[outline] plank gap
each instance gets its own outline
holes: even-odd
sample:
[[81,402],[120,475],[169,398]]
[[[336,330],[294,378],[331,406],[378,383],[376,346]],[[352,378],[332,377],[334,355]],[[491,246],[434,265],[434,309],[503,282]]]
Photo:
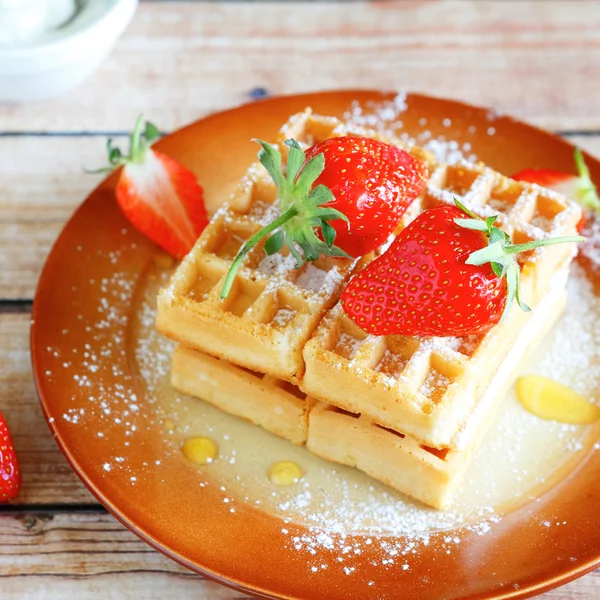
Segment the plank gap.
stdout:
[[12,502],[14,503],[0,505],[0,516],[10,514],[17,517],[28,515],[40,516],[44,515],[70,513],[79,513],[94,514],[103,515],[109,513],[101,504],[70,503],[26,503]]
[[0,299],[0,314],[15,313],[31,313],[32,307],[32,301],[28,298],[24,299],[20,298],[16,298],[12,299]]

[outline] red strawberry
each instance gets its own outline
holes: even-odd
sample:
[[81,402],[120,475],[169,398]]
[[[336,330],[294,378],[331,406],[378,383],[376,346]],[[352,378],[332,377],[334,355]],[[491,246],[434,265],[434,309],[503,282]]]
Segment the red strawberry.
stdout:
[[[407,208],[426,186],[427,167],[398,148],[368,138],[352,137],[331,138],[312,147],[306,155],[295,140],[288,140],[284,143],[290,148],[285,176],[279,150],[258,139],[262,147],[257,156],[273,179],[279,191],[280,217],[262,229],[243,245],[232,265],[222,288],[221,299],[226,297],[243,257],[261,240],[269,236],[264,247],[266,254],[278,252],[285,244],[300,268],[303,260],[314,261],[322,254],[337,257],[359,257],[379,247],[393,231]],[[337,235],[339,246],[333,245]]]
[[20,489],[22,478],[15,450],[13,444],[4,416],[0,412],[0,502],[4,502],[16,498]]
[[[385,253],[352,278],[342,294],[341,301],[348,316],[367,333],[378,335],[401,334],[411,336],[460,336],[484,333],[493,327],[516,300],[523,310],[530,310],[518,297],[518,267],[513,255],[536,247],[564,242],[584,241],[580,236],[547,239],[512,246],[508,235],[492,225],[497,217],[482,220],[457,202],[457,206],[442,205],[425,211],[402,231]],[[465,212],[472,218],[465,220]]]
[[[588,167],[585,163],[581,150],[577,147],[574,152],[574,159],[578,175],[547,169],[524,169],[511,177],[518,181],[525,181],[539,185],[563,194],[579,204],[584,208],[600,213],[600,199],[597,194],[597,190],[591,179]],[[580,226],[584,224],[582,219]]]
[[142,119],[140,115],[130,139],[130,156],[125,156],[108,140],[109,161],[112,167],[123,166],[115,192],[117,201],[123,213],[136,229],[179,260],[189,252],[208,222],[203,196],[203,191],[197,182],[195,175],[172,158],[151,148],[151,144],[158,136],[158,131],[154,125],[148,122],[142,135]]
[[307,151],[306,160],[322,153],[325,159],[325,168],[314,184],[323,184],[332,192],[334,199],[325,205],[339,210],[349,219],[349,225],[337,220],[332,225],[337,233],[336,244],[352,256],[362,256],[378,248],[394,230],[407,208],[424,190],[428,175],[427,166],[397,147],[368,138],[350,136],[328,139],[315,145]]

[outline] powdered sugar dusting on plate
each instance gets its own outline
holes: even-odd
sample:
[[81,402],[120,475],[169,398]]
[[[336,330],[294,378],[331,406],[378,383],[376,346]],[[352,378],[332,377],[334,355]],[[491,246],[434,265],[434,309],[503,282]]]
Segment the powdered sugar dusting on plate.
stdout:
[[[433,153],[437,161],[453,164],[463,160],[476,161],[478,156],[473,152],[471,143],[467,141],[460,143],[443,135],[434,138],[428,126],[428,120],[423,117],[417,123],[422,129],[416,133],[408,134],[403,128],[402,114],[407,110],[407,93],[401,90],[392,100],[384,101],[372,101],[362,104],[355,101],[344,115],[344,120],[349,124],[378,131],[383,134],[397,137],[408,144],[421,146]],[[451,119],[445,117],[442,121],[442,126],[447,128],[452,125]]]

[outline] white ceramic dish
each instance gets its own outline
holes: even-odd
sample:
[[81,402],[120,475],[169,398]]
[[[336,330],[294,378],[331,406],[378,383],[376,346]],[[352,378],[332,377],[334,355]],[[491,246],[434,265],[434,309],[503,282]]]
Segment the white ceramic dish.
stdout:
[[84,0],[76,16],[63,26],[47,33],[31,42],[0,48],[0,102],[28,102],[56,96],[74,87],[85,79],[97,66],[108,53],[131,20],[137,6],[138,0]]

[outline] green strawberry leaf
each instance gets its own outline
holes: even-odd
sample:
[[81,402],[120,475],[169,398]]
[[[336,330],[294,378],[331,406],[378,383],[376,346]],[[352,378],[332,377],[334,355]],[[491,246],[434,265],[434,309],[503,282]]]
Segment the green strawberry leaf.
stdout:
[[322,219],[321,230],[323,239],[328,248],[331,249],[335,240],[336,234],[336,230],[326,221]]
[[290,148],[288,155],[288,158],[286,170],[286,178],[289,183],[293,183],[295,181],[304,161],[304,153],[298,143],[294,139],[290,140],[286,140],[285,145]]
[[159,130],[154,124],[150,122],[146,122],[145,126],[144,135],[147,144],[150,145],[159,138],[160,134]]
[[284,235],[282,229],[276,231],[269,237],[264,246],[264,250],[267,255],[272,255],[278,252],[283,248],[284,242]]
[[575,148],[574,154],[574,158],[579,178],[577,184],[577,188],[580,198],[580,202],[583,206],[600,214],[600,198],[598,197],[597,188],[592,181],[589,170],[584,159],[583,154],[579,148]]
[[[478,266],[489,263],[493,272],[497,277],[506,278],[507,289],[506,302],[502,318],[506,316],[515,300],[522,310],[527,312],[531,310],[529,306],[521,300],[519,288],[519,267],[514,255],[540,247],[564,243],[582,242],[586,239],[581,236],[566,236],[536,240],[521,244],[513,244],[508,234],[494,225],[498,216],[492,216],[483,220],[465,207],[462,203],[455,198],[455,205],[472,218],[470,219],[454,219],[455,224],[467,229],[484,231],[488,239],[488,245],[472,253],[464,263]],[[478,221],[483,227],[475,225],[474,221]]]

